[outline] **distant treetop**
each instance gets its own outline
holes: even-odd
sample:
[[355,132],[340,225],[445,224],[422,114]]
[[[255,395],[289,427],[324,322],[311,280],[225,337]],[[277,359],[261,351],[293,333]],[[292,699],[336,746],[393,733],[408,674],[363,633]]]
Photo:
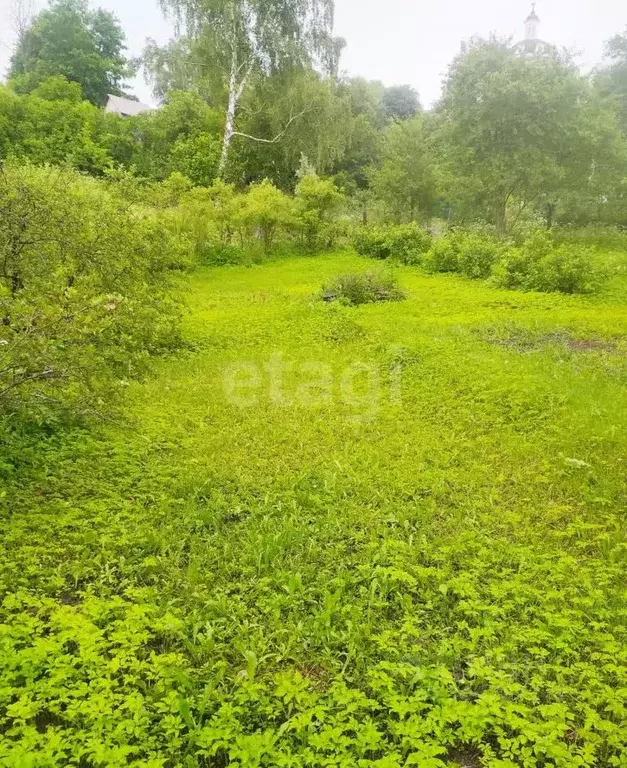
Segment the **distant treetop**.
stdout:
[[83,97],[97,106],[103,106],[109,94],[123,95],[124,80],[133,74],[132,68],[124,53],[126,49],[124,34],[118,21],[114,15],[101,9],[90,11],[83,0],[51,0],[50,6],[39,13],[21,35],[9,69],[10,84],[17,93],[30,93],[49,77],[60,76],[81,86]]

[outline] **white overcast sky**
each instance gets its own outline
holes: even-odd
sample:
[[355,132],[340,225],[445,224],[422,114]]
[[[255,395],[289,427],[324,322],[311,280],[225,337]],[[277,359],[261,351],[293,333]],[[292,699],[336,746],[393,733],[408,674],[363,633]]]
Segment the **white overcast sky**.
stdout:
[[[348,41],[342,61],[342,70],[349,74],[383,81],[387,85],[408,83],[417,89],[425,106],[431,105],[439,96],[442,76],[463,40],[475,34],[486,36],[493,32],[518,38],[523,36],[523,22],[530,9],[530,0],[336,0],[336,33]],[[537,9],[542,21],[539,34],[544,40],[579,51],[581,67],[589,68],[601,58],[604,41],[627,27],[627,3],[623,0],[539,0]],[[162,17],[155,0],[92,0],[90,4],[112,10],[120,19],[127,36],[130,55],[139,55],[148,36],[164,43],[172,34],[172,25]],[[4,74],[9,59],[13,36],[10,23],[12,0],[0,0],[0,73]],[[143,101],[152,101],[149,87],[140,80],[134,84],[135,93]],[[36,8],[44,7],[46,0],[33,0]]]

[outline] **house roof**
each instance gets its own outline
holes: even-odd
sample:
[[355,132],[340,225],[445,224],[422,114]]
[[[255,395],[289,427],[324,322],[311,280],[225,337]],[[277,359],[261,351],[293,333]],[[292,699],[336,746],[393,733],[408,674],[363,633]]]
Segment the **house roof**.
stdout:
[[112,95],[108,95],[107,101],[105,107],[105,112],[118,114],[124,116],[134,116],[149,111],[153,111],[153,107],[141,103],[124,97]]

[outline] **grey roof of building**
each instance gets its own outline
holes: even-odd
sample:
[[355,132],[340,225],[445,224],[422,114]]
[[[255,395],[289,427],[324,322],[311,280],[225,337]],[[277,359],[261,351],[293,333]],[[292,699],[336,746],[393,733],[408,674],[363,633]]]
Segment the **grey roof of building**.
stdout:
[[121,96],[109,95],[105,107],[105,112],[120,114],[126,116],[134,116],[146,112],[155,110],[150,106]]

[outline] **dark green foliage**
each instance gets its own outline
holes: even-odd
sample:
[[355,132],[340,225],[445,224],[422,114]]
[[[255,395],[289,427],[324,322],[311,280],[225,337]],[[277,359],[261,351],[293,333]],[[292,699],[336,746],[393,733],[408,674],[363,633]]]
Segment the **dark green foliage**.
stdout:
[[323,288],[323,298],[327,301],[338,300],[352,306],[378,302],[399,301],[406,297],[398,285],[398,280],[394,274],[376,272],[348,274],[336,278]]
[[359,228],[355,231],[353,238],[353,244],[358,253],[378,259],[396,259],[406,264],[415,264],[420,263],[424,253],[428,251],[432,242],[432,238],[429,232],[415,223],[403,225],[384,225],[375,227]]
[[50,7],[40,12],[22,36],[12,58],[9,75],[13,88],[20,93],[28,93],[38,87],[41,82],[53,76],[60,76],[79,85],[85,99],[98,106],[104,105],[108,94],[122,95],[124,79],[131,74],[129,63],[122,53],[125,49],[123,31],[114,15],[101,9],[91,11],[82,0],[53,0]]
[[410,120],[399,122],[394,122],[388,126],[382,136],[380,165],[368,171],[373,194],[385,204],[391,219],[398,223],[428,220],[435,210],[437,180],[434,163],[434,152],[427,135],[425,121],[421,115]]
[[616,35],[606,43],[605,56],[605,66],[597,72],[597,83],[602,93],[610,97],[622,123],[623,129],[627,132],[627,30],[622,34]]
[[297,68],[288,70],[264,79],[250,89],[242,105],[242,111],[238,120],[238,129],[248,135],[270,140],[280,135],[280,140],[270,144],[252,141],[243,137],[234,137],[229,178],[237,182],[243,175],[250,183],[270,178],[276,186],[285,191],[293,192],[298,179],[297,174],[304,158],[319,175],[326,175],[342,160],[350,142],[351,111],[348,97],[337,82],[306,69]]
[[213,245],[207,245],[202,248],[198,255],[198,263],[202,266],[219,266],[241,264],[246,260],[244,252],[242,248],[233,244],[217,244]]
[[343,156],[336,165],[335,172],[338,176],[338,185],[347,190],[365,190],[369,185],[369,175],[372,167],[378,164],[381,155],[382,141],[381,131],[386,126],[386,118],[382,100],[384,88],[380,82],[370,82],[362,78],[353,78],[341,85],[341,92],[348,101],[350,108],[350,121],[348,129],[349,143]]
[[55,169],[7,165],[0,173],[0,417],[19,414],[42,423],[65,412],[78,416],[107,408],[105,402],[125,381],[144,372],[151,355],[178,343],[177,308],[170,296],[168,273],[185,265],[186,256],[156,217],[134,212],[114,190],[72,172]]
[[625,168],[624,141],[612,111],[602,104],[590,82],[582,76],[568,56],[554,49],[541,57],[523,57],[516,54],[508,41],[475,39],[466,44],[450,67],[438,113],[437,137],[446,177],[447,196],[453,202],[458,216],[467,220],[482,216],[494,224],[501,233],[509,232],[526,208],[535,205],[539,211],[580,189],[588,194],[589,204],[607,194],[616,182],[616,169]]
[[382,101],[386,116],[391,119],[398,120],[405,120],[416,116],[421,110],[420,102],[417,92],[409,85],[387,87],[384,91],[382,97]]

